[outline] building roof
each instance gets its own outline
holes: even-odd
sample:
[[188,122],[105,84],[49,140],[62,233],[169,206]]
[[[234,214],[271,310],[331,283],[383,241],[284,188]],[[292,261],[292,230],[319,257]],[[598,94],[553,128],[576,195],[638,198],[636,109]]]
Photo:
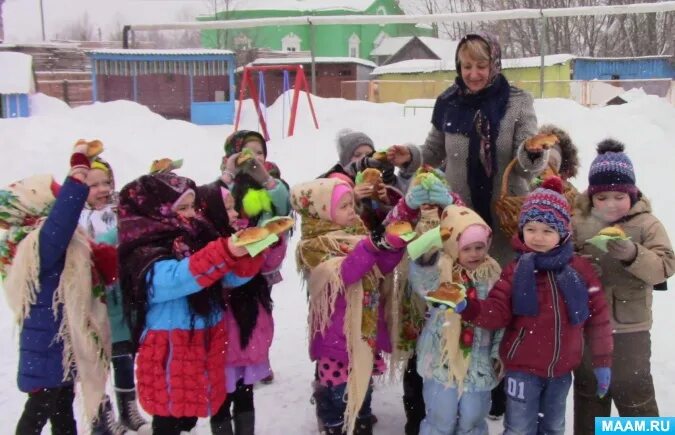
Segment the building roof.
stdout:
[[[292,64],[311,64],[311,57],[278,57],[274,58],[259,58],[253,61],[250,65],[269,65]],[[354,63],[373,68],[377,67],[374,62],[354,57],[315,57],[315,63]]]
[[[452,59],[441,60],[429,59],[416,59],[403,61],[379,67],[372,71],[371,75],[416,73],[440,71],[455,71],[454,54]],[[536,67],[540,66],[540,56],[522,58],[508,59],[502,59],[502,68],[506,69]],[[576,57],[568,54],[545,55],[544,66],[550,66],[564,63]]]
[[226,55],[232,55],[235,53],[230,50],[208,49],[203,49],[198,49],[107,49],[87,50],[87,54],[98,56],[101,55],[124,56],[158,56],[162,55],[169,56],[203,56]]
[[[447,39],[442,39],[438,38],[421,36],[417,38],[435,54],[440,59],[453,59],[459,42]],[[390,37],[383,39],[381,43],[369,54],[372,56],[391,56],[397,53],[413,40],[414,36],[408,36],[404,37]]]
[[13,52],[0,52],[0,94],[26,94],[30,93],[34,90],[32,68],[32,56],[23,53]]
[[412,39],[412,36],[407,36],[403,37],[388,37],[383,39],[377,47],[370,52],[370,56],[390,56],[396,53]]
[[[374,0],[240,0],[232,3],[229,7],[229,11],[274,10],[297,11],[341,10],[356,11],[361,12],[367,10],[374,2]],[[222,7],[218,12],[223,12]]]

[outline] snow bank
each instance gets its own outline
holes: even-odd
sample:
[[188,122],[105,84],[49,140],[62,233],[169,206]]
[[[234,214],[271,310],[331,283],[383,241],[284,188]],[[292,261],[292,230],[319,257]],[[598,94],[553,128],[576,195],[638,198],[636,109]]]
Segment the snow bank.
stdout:
[[[0,120],[0,147],[4,152],[0,165],[0,186],[36,172],[50,172],[61,178],[66,174],[71,146],[78,138],[100,138],[107,147],[104,155],[114,167],[120,186],[147,170],[152,160],[162,157],[183,158],[185,163],[179,173],[193,178],[201,184],[217,177],[225,138],[232,130],[232,126],[197,126],[187,122],[164,119],[143,106],[127,101],[101,103],[70,109],[49,97],[37,95],[31,98],[36,117]],[[675,179],[672,163],[675,152],[675,109],[661,98],[634,94],[630,103],[590,110],[570,100],[556,99],[536,100],[535,107],[540,123],[553,123],[567,130],[579,148],[582,166],[576,185],[583,189],[596,142],[608,136],[624,141],[636,167],[638,184],[648,197],[654,198],[655,212],[675,236],[675,208],[672,204]],[[372,137],[378,148],[409,142],[422,143],[429,129],[429,113],[420,112],[415,116],[403,116],[403,106],[395,103],[382,104],[313,97],[321,129],[314,128],[304,94],[300,100],[295,137],[284,138],[289,116],[290,96],[287,92],[266,110],[272,138],[268,144],[269,159],[279,164],[284,178],[292,184],[316,177],[336,162],[335,139],[337,131],[345,127],[364,131]],[[293,261],[294,240],[283,268],[284,282],[274,288],[276,331],[271,357],[276,377],[274,384],[256,388],[257,432],[263,435],[284,433],[315,434],[314,410],[309,401],[313,370],[307,356],[306,323],[306,298]],[[675,325],[673,290],[655,293],[652,367],[662,415],[675,415],[675,389],[671,386],[675,375],[675,348],[669,345]],[[16,390],[17,345],[6,304],[0,303],[0,348],[8,350],[0,354],[0,388],[5,392],[0,399],[0,427],[14,428],[26,397]],[[401,433],[404,422],[400,384],[376,386],[373,408],[379,419],[374,433]],[[255,129],[258,125],[252,101],[244,101],[241,128]],[[201,420],[198,433],[209,434],[208,421]],[[570,394],[567,432],[571,433],[571,398]],[[497,433],[501,423],[490,422],[491,433]]]

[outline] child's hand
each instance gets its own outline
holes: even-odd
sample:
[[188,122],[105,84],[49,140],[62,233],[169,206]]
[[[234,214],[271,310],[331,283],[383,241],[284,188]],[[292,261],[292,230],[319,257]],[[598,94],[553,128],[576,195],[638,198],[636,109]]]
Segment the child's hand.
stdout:
[[443,208],[454,203],[454,199],[446,186],[439,182],[437,182],[432,184],[431,188],[429,190],[429,198],[431,204],[435,204]]
[[465,310],[467,306],[467,302],[466,299],[463,299],[457,303],[454,308],[454,312],[458,314],[459,314]]
[[412,160],[412,156],[410,151],[407,146],[399,145],[395,145],[387,149],[387,158],[392,165],[400,167],[404,166]]
[[389,205],[389,197],[387,191],[387,190],[384,184],[379,184],[379,185],[375,187],[377,194],[378,201],[386,205]]
[[409,189],[409,190],[405,197],[405,202],[408,207],[415,210],[420,208],[424,204],[430,203],[429,192],[420,184],[418,184]]
[[69,175],[79,181],[84,182],[91,166],[90,158],[87,155],[88,147],[88,143],[80,139],[73,148],[73,152],[70,157],[70,168]]
[[271,178],[268,172],[262,164],[255,159],[252,159],[244,164],[239,170],[244,173],[249,175],[258,183],[263,186],[267,185]]
[[630,262],[634,260],[637,254],[637,247],[635,243],[630,240],[609,240],[607,243],[607,251],[609,255],[618,260],[626,262]]
[[233,182],[236,170],[236,165],[235,163],[239,153],[236,153],[231,156],[223,159],[221,166],[221,171],[222,175],[221,177],[224,183],[228,185]]
[[492,361],[492,366],[495,372],[497,379],[501,379],[503,377],[504,373],[504,368],[502,363],[500,359],[498,358],[493,358]]
[[[229,252],[235,257],[243,257],[248,254],[247,250],[244,247],[240,246],[236,246],[233,242],[231,237],[229,237],[226,242]],[[242,231],[240,231],[236,233],[238,234]]]
[[603,398],[607,393],[610,385],[611,379],[611,368],[607,367],[600,367],[592,369],[597,381],[597,389],[596,393],[599,398]]

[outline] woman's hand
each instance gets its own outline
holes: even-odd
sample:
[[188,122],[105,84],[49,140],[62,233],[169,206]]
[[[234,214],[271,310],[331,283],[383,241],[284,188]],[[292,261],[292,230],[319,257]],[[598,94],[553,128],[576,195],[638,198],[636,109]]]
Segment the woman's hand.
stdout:
[[390,163],[398,167],[402,167],[409,163],[412,159],[411,153],[407,146],[399,145],[394,145],[387,149],[387,158]]
[[373,186],[367,183],[363,183],[355,186],[353,190],[354,190],[354,193],[356,200],[360,200],[365,198],[369,198],[372,196],[373,190]]

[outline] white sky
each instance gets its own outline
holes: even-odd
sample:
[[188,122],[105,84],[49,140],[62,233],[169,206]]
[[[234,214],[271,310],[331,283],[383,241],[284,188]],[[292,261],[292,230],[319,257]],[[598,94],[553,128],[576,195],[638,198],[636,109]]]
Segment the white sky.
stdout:
[[[57,33],[70,24],[81,20],[86,12],[89,20],[94,26],[94,34],[100,27],[104,38],[125,24],[188,21],[202,13],[211,13],[214,0],[50,0],[43,0],[47,39],[53,38]],[[39,0],[6,0],[3,7],[3,14],[6,42],[35,42],[41,40]],[[420,13],[419,9],[415,5],[422,0],[402,0],[402,7],[410,13]],[[215,0],[220,5],[224,5],[223,0]],[[350,1],[344,0],[346,4]]]
[[[43,0],[45,19],[45,29],[48,39],[52,38],[64,27],[75,21],[80,21],[86,12],[95,30],[100,27],[104,38],[113,31],[121,29],[123,24],[146,23],[154,23],[186,20],[208,10],[209,0]],[[32,42],[41,40],[39,0],[6,0],[3,7],[3,14],[6,42]]]

